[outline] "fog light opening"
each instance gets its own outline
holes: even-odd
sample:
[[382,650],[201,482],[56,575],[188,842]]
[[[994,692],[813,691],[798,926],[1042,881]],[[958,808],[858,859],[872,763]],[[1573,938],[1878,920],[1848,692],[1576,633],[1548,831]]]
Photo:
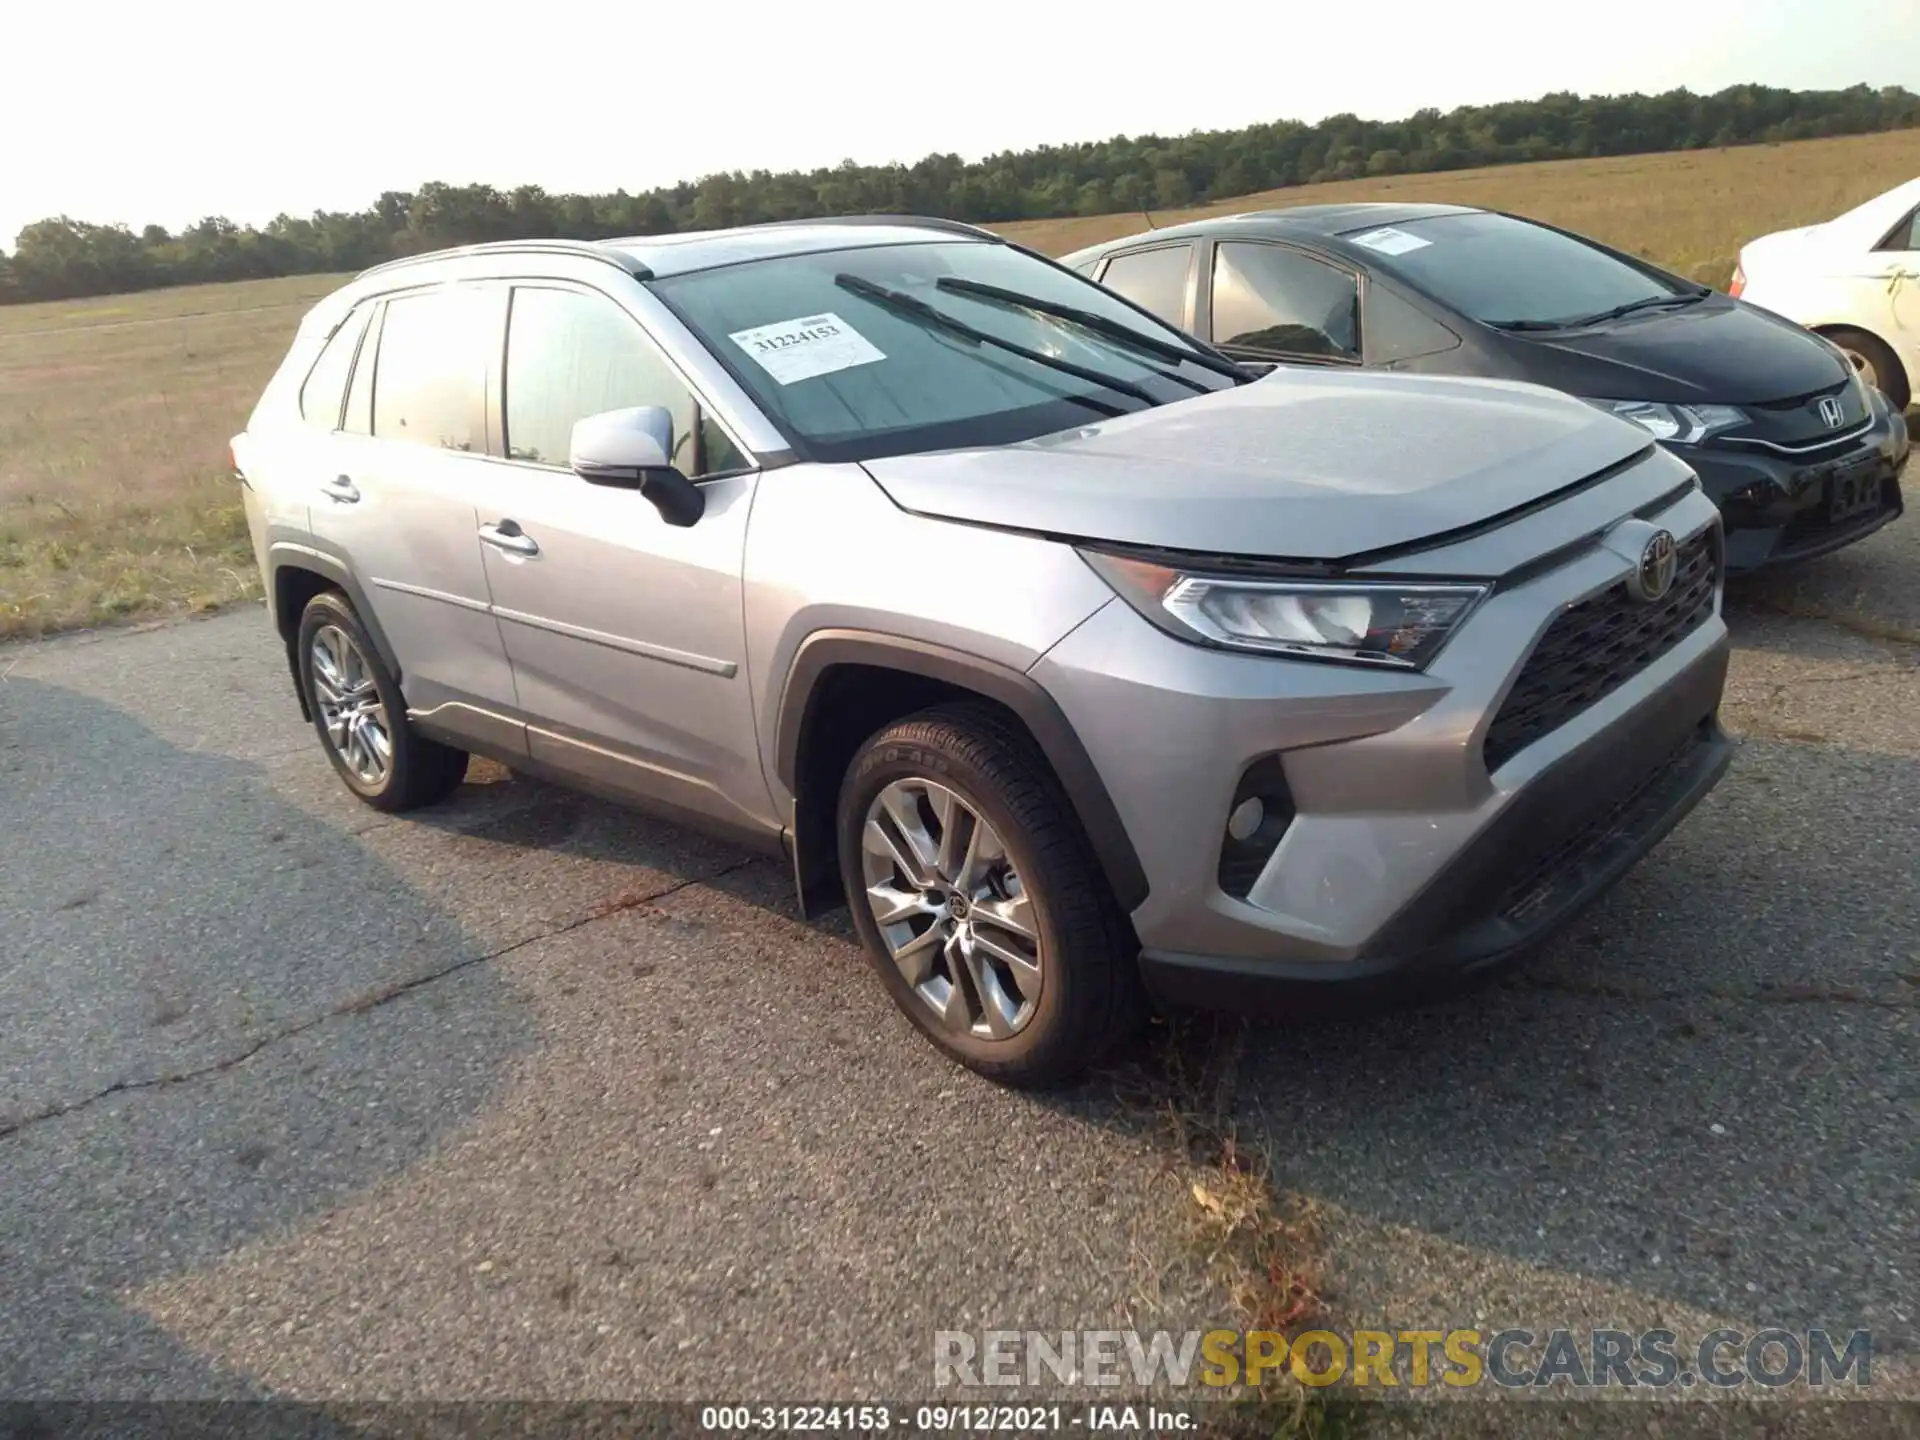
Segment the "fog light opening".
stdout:
[[1216,877],[1223,892],[1235,898],[1246,899],[1296,814],[1279,755],[1261,758],[1246,769],[1235,791],[1225,820]]

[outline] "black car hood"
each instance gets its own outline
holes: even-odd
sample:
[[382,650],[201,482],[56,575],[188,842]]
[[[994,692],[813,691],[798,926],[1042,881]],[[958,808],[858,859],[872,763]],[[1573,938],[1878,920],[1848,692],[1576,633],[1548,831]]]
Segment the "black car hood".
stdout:
[[1502,334],[1502,346],[1515,363],[1514,376],[1593,398],[1735,404],[1763,403],[1804,396],[1838,385],[1849,377],[1842,361],[1824,344],[1793,323],[1715,293],[1685,308],[1644,311],[1580,331]]

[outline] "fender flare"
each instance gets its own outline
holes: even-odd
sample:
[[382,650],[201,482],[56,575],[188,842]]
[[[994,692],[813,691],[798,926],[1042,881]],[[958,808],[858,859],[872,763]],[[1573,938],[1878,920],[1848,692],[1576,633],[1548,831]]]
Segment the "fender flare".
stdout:
[[[1074,729],[1051,695],[1025,672],[938,644],[859,630],[830,629],[813,632],[801,643],[788,670],[777,710],[774,747],[776,775],[798,804],[806,803],[797,784],[810,704],[823,676],[836,665],[855,664],[905,672],[975,692],[1007,708],[1025,725],[1051,766],[1077,816],[1118,902],[1129,914],[1145,900],[1149,887],[1144,868],[1101,776]],[[798,819],[795,815],[796,867],[804,875],[807,863],[799,853]]]
[[288,662],[304,718],[311,719],[310,701],[301,682],[297,650],[298,616],[282,616],[278,605],[279,577],[283,569],[303,570],[320,576],[346,595],[381,659],[398,685],[403,674],[399,659],[367,599],[365,591],[343,558],[311,544],[305,535],[300,542],[278,539],[269,540],[267,586],[274,622],[285,640]]

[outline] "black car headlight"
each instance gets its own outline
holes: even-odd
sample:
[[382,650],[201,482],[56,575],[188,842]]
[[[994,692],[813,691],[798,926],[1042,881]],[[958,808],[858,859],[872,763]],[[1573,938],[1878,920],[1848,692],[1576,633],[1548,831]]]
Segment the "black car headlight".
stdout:
[[1228,649],[1410,669],[1424,668],[1489,590],[1485,584],[1271,579],[1200,572],[1124,554],[1083,547],[1079,552],[1105,580],[1147,620],[1179,639]]
[[1746,424],[1749,418],[1738,407],[1715,404],[1676,404],[1661,402],[1603,399],[1583,397],[1588,404],[1638,425],[1662,443],[1698,444],[1716,435]]

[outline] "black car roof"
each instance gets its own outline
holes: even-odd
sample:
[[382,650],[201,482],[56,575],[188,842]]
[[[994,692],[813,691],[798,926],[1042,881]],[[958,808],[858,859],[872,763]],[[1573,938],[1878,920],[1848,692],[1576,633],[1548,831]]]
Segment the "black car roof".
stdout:
[[1212,217],[1142,232],[1087,247],[1061,259],[1063,264],[1090,258],[1123,245],[1136,244],[1149,237],[1157,240],[1228,234],[1289,232],[1304,236],[1329,237],[1364,228],[1399,224],[1438,216],[1475,213],[1477,207],[1443,204],[1422,204],[1387,202],[1359,202],[1355,203],[1306,205]]

